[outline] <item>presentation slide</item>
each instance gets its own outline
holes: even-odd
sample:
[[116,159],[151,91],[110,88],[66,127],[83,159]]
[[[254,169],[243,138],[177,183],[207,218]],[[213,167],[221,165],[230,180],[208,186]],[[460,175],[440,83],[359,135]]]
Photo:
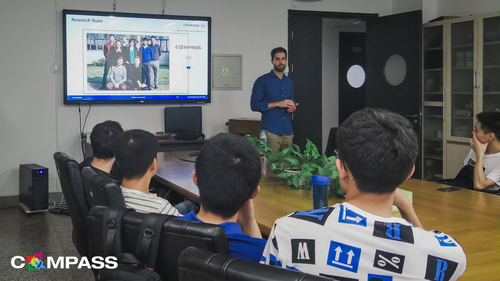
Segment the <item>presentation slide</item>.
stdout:
[[83,14],[79,13],[65,13],[65,71],[66,101],[106,101],[161,100],[209,100],[210,25],[210,19],[172,16],[151,17],[134,14],[105,15],[93,14]]

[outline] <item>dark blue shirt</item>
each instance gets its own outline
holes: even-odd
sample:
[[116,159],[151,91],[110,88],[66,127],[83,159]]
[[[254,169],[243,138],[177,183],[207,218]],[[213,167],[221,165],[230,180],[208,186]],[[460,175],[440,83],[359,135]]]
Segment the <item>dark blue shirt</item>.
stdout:
[[269,103],[276,102],[287,99],[295,101],[293,91],[293,81],[287,76],[285,74],[281,80],[272,70],[270,72],[259,77],[255,82],[253,86],[250,104],[252,111],[257,111],[262,113],[261,124],[261,129],[268,131],[277,135],[289,135],[293,134],[291,119],[291,114],[287,112],[287,108],[280,108],[278,107],[267,110]]
[[159,58],[161,55],[161,49],[160,45],[155,44],[155,45],[150,46],[152,49],[152,60],[159,60]]
[[[263,251],[266,244],[266,240],[259,238],[255,238],[250,236],[243,233],[239,224],[234,222],[226,222],[218,225],[222,226],[225,229],[228,241],[228,246],[231,256],[243,259],[252,261],[259,262],[262,256]],[[203,222],[197,218],[193,211],[183,216],[178,217],[190,221]]]
[[143,63],[147,63],[151,61],[153,54],[152,49],[149,45],[145,48],[143,47],[142,46],[140,50],[142,51],[142,61]]

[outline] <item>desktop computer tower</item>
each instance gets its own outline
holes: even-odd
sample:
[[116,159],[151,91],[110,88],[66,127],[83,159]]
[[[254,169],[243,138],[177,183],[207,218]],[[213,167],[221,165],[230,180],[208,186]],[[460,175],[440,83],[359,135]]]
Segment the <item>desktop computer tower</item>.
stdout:
[[48,168],[35,164],[20,164],[19,193],[19,199],[21,208],[27,213],[41,211],[46,211],[48,208]]

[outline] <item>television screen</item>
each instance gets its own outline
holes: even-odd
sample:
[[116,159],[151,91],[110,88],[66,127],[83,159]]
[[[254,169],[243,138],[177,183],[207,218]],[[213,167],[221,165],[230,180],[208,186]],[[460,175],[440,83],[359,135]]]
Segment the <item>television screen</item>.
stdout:
[[63,10],[64,89],[64,104],[121,103],[210,103],[210,55],[211,17],[152,15],[146,14],[114,13],[68,10]]
[[191,106],[187,107],[165,107],[164,111],[165,133],[168,134],[175,134],[183,132],[202,132],[202,110],[201,106]]

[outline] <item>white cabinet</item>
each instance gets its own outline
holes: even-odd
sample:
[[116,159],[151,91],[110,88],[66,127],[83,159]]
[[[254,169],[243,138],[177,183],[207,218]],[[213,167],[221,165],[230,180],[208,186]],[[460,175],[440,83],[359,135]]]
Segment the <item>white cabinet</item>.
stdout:
[[[463,164],[458,158],[467,156],[462,152],[466,150],[475,120],[475,115],[483,111],[500,110],[500,12],[447,20],[425,24],[423,32],[423,120],[423,174],[425,179],[446,178],[452,178]],[[461,148],[453,150],[454,146]]]

